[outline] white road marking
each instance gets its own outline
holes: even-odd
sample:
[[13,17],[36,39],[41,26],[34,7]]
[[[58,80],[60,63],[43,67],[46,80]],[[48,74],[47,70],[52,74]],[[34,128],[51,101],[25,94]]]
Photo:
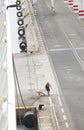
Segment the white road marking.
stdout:
[[57,125],[58,130],[59,130],[59,125],[57,117],[55,111],[54,106],[52,102],[51,97],[49,97],[49,101],[51,106],[52,106],[55,118]]
[[64,109],[62,107],[61,109],[62,113],[64,113]]
[[67,120],[66,115],[63,115],[64,120]]
[[61,107],[62,107],[62,103],[60,97],[58,95],[58,100]]
[[69,127],[69,126],[67,122],[65,124],[68,129]]
[[40,119],[43,118],[49,118],[49,116],[43,116],[39,117]]
[[[73,48],[52,48],[54,49],[50,49],[48,50],[52,52],[55,51],[68,51],[73,50]],[[75,51],[76,50],[84,50],[84,48],[82,47],[78,48],[74,48]]]

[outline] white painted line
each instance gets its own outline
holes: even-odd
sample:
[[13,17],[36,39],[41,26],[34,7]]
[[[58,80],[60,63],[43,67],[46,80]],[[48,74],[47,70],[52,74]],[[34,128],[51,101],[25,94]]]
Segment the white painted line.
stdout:
[[62,108],[62,103],[60,102],[59,103],[59,104]]
[[[55,49],[50,49],[48,50],[53,52],[54,51],[64,51],[73,50],[73,48],[57,48]],[[84,50],[84,48],[82,47],[78,48],[74,48],[74,50]]]
[[67,120],[66,115],[63,115],[64,120]]
[[51,106],[52,106],[52,102],[51,97],[49,97],[49,101]]
[[69,127],[69,126],[67,122],[65,124],[68,129]]
[[64,113],[64,109],[62,107],[61,109],[62,113]]
[[57,117],[55,111],[54,107],[53,105],[53,110],[55,118],[57,125],[58,130],[59,130],[59,125]]
[[59,103],[62,108],[62,103],[60,97],[58,96]]
[[51,118],[48,116],[39,116],[39,118]]
[[52,102],[51,97],[49,97],[50,104],[52,105],[53,111],[55,118],[58,130],[59,130],[59,125],[58,120],[56,114],[53,103]]

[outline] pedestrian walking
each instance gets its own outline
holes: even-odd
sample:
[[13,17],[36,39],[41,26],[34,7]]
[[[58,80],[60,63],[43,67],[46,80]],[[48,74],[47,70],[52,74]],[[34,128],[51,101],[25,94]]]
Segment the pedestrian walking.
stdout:
[[48,95],[50,95],[50,86],[52,88],[51,84],[49,82],[48,81],[45,86],[46,92],[47,90]]

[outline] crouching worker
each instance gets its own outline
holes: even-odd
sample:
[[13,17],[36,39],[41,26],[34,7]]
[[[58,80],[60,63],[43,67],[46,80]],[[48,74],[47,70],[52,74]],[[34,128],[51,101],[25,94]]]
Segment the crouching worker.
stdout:
[[38,96],[45,96],[46,94],[41,91],[39,91],[37,92]]

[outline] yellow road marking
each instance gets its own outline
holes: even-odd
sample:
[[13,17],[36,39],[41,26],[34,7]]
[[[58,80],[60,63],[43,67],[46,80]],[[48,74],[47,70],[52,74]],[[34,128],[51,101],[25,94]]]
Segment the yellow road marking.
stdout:
[[22,106],[20,107],[16,107],[16,110],[19,109],[31,108],[36,108],[36,106],[24,106],[26,107]]

